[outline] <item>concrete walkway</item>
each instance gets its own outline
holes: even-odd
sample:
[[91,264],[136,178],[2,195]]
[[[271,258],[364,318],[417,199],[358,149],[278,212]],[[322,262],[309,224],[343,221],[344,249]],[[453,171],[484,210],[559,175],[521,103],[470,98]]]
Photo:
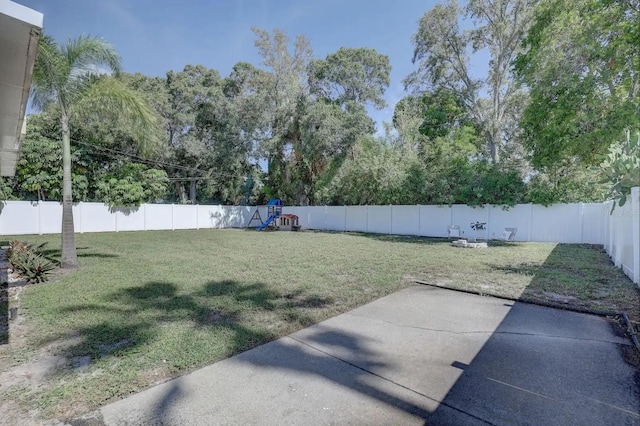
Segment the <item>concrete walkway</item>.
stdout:
[[598,317],[422,286],[406,289],[334,318],[104,407],[92,420],[109,425],[412,425],[615,425],[640,425],[639,393],[632,368],[621,357],[621,346],[630,342],[613,334],[609,322]]

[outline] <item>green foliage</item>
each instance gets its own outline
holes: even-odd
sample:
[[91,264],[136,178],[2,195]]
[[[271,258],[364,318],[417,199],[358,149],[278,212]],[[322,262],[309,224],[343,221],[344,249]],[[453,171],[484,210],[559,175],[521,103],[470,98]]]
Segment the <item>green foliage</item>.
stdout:
[[[414,51],[413,61],[417,64],[418,68],[404,79],[405,86],[411,88],[417,93],[445,90],[453,94],[464,110],[465,114],[474,121],[484,141],[483,155],[499,163],[502,151],[511,152],[510,145],[519,145],[519,139],[510,131],[517,121],[526,96],[513,79],[511,73],[511,63],[519,51],[522,34],[527,31],[533,13],[528,0],[499,1],[481,0],[469,0],[463,8],[454,0],[450,0],[432,7],[420,19],[417,32],[413,37]],[[471,72],[470,57],[486,49],[490,57],[487,75],[479,77]],[[425,130],[433,131],[435,136],[442,135],[438,130],[448,120],[441,113],[444,109],[434,109],[425,117],[427,126]],[[472,28],[463,30],[460,24],[466,20]]]
[[0,177],[0,203],[6,200],[10,200],[10,199],[14,198],[13,195],[14,179],[6,177]]
[[8,260],[11,264],[11,259],[15,256],[21,254],[21,253],[30,251],[32,248],[32,246],[24,242],[17,240],[13,240],[9,242],[9,247],[6,254]]
[[47,281],[51,272],[56,269],[57,265],[43,256],[32,252],[23,252],[15,256],[12,258],[12,264],[14,267],[14,271],[19,276],[26,279],[27,282],[32,283],[39,283]]
[[103,68],[116,74],[120,72],[120,57],[114,48],[103,39],[97,37],[81,36],[60,44],[56,43],[51,37],[45,35],[40,38],[33,74],[32,87],[32,104],[42,111],[47,110],[58,117],[60,123],[63,172],[62,217],[62,266],[72,268],[78,265],[76,252],[72,213],[72,180],[71,136],[73,125],[77,123],[92,120],[99,122],[115,118],[129,126],[136,142],[144,146],[147,141],[154,139],[157,121],[155,115],[146,103],[145,99],[110,75],[98,74],[97,70]]
[[96,184],[95,194],[98,199],[113,207],[137,207],[141,204],[147,202],[152,201],[163,196],[166,192],[169,181],[166,172],[162,170],[153,169],[149,169],[145,166],[138,164],[127,164],[126,166],[116,170],[116,174],[104,175]]
[[479,205],[490,204],[511,206],[523,201],[526,188],[517,170],[505,164],[496,165],[485,161],[472,161],[463,155],[453,156],[435,155],[425,161],[415,152],[396,144],[392,140],[368,137],[359,140],[350,153],[329,185],[322,189],[321,200],[331,204],[361,205],[390,204],[460,204]]
[[[28,117],[27,126],[27,133],[21,148],[21,155],[16,168],[16,182],[15,193],[20,194],[21,198],[29,199],[62,201],[63,166],[62,159],[62,152],[59,141],[55,135],[61,130],[49,114],[34,114]],[[74,168],[71,175],[72,181],[72,192],[74,200],[86,200],[89,187],[88,177],[80,170]],[[77,150],[73,149],[70,157],[74,163],[78,160]]]
[[46,258],[41,252],[46,243],[41,244],[35,248],[31,245],[20,241],[14,240],[9,243],[9,248],[7,254],[7,258],[13,269],[14,273],[23,278],[30,283],[39,283],[47,281],[50,274],[57,266],[54,262]]
[[421,134],[433,139],[446,136],[452,129],[455,125],[460,125],[465,113],[460,101],[456,94],[449,90],[445,89],[440,89],[432,93],[424,93],[421,98],[423,120],[419,129]]
[[341,47],[337,52],[327,55],[326,59],[312,61],[309,66],[309,80],[311,87],[311,92],[320,98],[329,99],[341,106],[350,101],[363,104],[371,102],[378,109],[385,107],[384,92],[390,83],[390,75],[391,67],[388,56],[379,53],[373,49],[367,48],[349,48]]
[[[620,207],[626,203],[627,197],[633,187],[640,186],[640,131],[636,131],[634,137],[631,136],[631,132],[627,129],[626,136],[626,140],[614,143],[609,147],[609,151],[600,166],[600,170],[604,183],[610,184],[609,197],[614,199]],[[614,209],[616,204],[614,201],[613,207]]]
[[341,205],[370,205],[397,204],[401,201],[400,186],[407,175],[405,165],[411,161],[407,158],[403,159],[401,153],[377,138],[366,137],[358,140],[358,141],[327,188],[324,188],[319,196],[324,202]]
[[637,48],[640,37],[640,12],[637,1],[597,0],[543,0],[537,5],[534,21],[524,42],[525,49],[514,62],[518,78],[529,87],[531,100],[523,114],[521,124],[524,142],[531,154],[532,164],[538,168],[551,168],[575,157],[586,165],[595,165],[600,161],[599,155],[606,153],[610,145],[623,131],[629,123],[637,122],[640,94],[640,58]]
[[[131,207],[160,198],[186,203],[195,188],[196,202],[229,204],[258,203],[277,196],[289,204],[491,204],[512,205],[518,202],[550,203],[600,200],[604,195],[585,166],[583,152],[596,159],[593,142],[575,143],[574,136],[594,129],[601,104],[595,103],[581,111],[593,88],[606,86],[581,80],[586,74],[570,77],[569,68],[561,68],[562,56],[553,57],[544,44],[548,37],[559,43],[559,30],[568,30],[571,43],[585,41],[554,19],[556,12],[573,19],[575,15],[563,0],[544,0],[524,47],[520,44],[534,14],[530,1],[495,2],[472,0],[461,7],[453,0],[425,12],[413,39],[418,69],[404,81],[417,92],[398,101],[385,137],[374,137],[375,125],[367,113],[367,106],[382,107],[389,82],[389,58],[369,48],[341,48],[322,59],[314,59],[306,37],[291,38],[280,29],[270,32],[254,28],[255,45],[262,60],[261,69],[249,63],[237,63],[229,76],[222,78],[216,70],[193,64],[159,77],[114,72],[114,76],[96,76],[86,65],[95,60],[118,71],[117,54],[104,41],[82,38],[61,46],[44,37],[34,81],[36,105],[47,106],[46,112],[30,119],[16,178],[0,183],[0,196],[48,200],[63,200],[62,179],[71,179],[74,200],[102,201],[113,207]],[[487,48],[491,58],[487,75],[478,79],[469,72],[469,58]],[[516,65],[534,95],[530,107],[522,114],[527,96],[512,79],[512,59],[525,48]],[[65,175],[59,143],[60,133],[69,137],[70,178]],[[609,40],[625,50],[633,31],[626,16],[616,32],[624,41]],[[609,19],[619,15],[619,3],[606,0],[592,0]],[[559,110],[551,97],[554,84],[564,87]],[[608,76],[625,89],[632,89],[633,78]],[[608,70],[626,71],[617,52],[609,52],[617,59]],[[609,127],[603,124],[597,145],[605,144]],[[611,24],[593,16],[588,28]],[[558,69],[564,72],[557,82],[550,79]],[[76,65],[72,60],[85,52],[88,56]],[[473,21],[470,30],[462,30],[464,20]],[[530,169],[528,153],[536,169]]]
[[603,202],[606,198],[606,187],[594,181],[594,173],[590,168],[585,166],[579,162],[567,162],[561,166],[553,168],[550,172],[539,172],[530,179],[527,185],[527,201],[536,204],[547,205],[562,203],[591,202]]

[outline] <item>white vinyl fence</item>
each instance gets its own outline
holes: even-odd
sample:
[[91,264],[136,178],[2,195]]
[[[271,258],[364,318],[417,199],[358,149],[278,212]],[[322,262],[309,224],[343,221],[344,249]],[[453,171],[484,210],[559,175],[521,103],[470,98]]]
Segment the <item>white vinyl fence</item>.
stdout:
[[[442,206],[338,206],[284,207],[283,212],[297,215],[301,226],[308,229],[438,237],[446,237],[448,225],[459,225],[464,237],[488,239],[499,238],[506,228],[517,228],[515,241],[527,241],[595,244],[604,246],[614,262],[637,284],[640,278],[640,245],[639,188],[634,188],[630,199],[623,208],[618,207],[610,216],[611,203],[588,203],[560,204],[547,207],[529,204],[520,204],[506,210],[500,207],[488,206],[474,208],[464,205]],[[242,228],[247,226],[256,209],[248,206],[176,205],[145,204],[136,209],[110,209],[102,203],[77,203],[73,209],[76,232],[111,232],[115,231]],[[60,233],[62,208],[58,202],[5,201],[0,212],[0,235],[39,234]],[[474,231],[470,225],[477,222],[486,223],[486,230]],[[267,208],[262,206],[258,208],[263,220],[267,219]],[[257,226],[260,222],[253,222],[252,226]]]
[[627,201],[623,207],[616,207],[612,214],[609,215],[613,201],[605,202],[606,210],[604,232],[604,247],[616,266],[621,268],[628,277],[635,283],[640,284],[640,187],[634,187],[631,192],[631,196]]

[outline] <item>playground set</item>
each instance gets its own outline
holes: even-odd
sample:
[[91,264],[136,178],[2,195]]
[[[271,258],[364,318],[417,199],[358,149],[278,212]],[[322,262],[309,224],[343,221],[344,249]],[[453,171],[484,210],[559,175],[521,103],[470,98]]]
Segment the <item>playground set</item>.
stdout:
[[268,228],[276,230],[298,231],[301,227],[298,223],[298,216],[291,214],[282,214],[283,202],[279,199],[273,199],[268,201],[267,205],[267,219],[263,222],[258,207],[246,227],[251,227],[252,222],[256,221],[260,222],[256,229],[260,231],[264,230]]

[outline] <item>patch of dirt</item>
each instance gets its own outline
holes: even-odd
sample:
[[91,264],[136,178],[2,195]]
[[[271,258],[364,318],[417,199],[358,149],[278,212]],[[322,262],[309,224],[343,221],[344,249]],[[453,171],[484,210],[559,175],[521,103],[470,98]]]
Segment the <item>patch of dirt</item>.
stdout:
[[0,346],[0,395],[5,397],[0,399],[0,425],[63,425],[57,420],[53,419],[45,420],[40,417],[41,413],[33,410],[29,411],[26,407],[21,405],[20,400],[27,401],[31,393],[45,389],[48,384],[48,377],[61,369],[70,368],[82,369],[86,364],[86,360],[74,359],[70,360],[63,356],[59,355],[61,348],[72,345],[78,340],[74,337],[54,342],[34,352],[28,348],[26,336],[30,334],[29,322],[18,312],[17,316],[9,322],[9,343]]
[[551,292],[542,292],[542,295],[548,300],[556,303],[569,304],[573,302],[577,301],[577,298],[573,296],[561,294],[559,294]]
[[3,385],[8,387],[16,385],[29,385],[33,388],[37,387],[45,383],[47,377],[58,369],[67,365],[67,360],[64,356],[50,355],[46,355],[29,362],[19,364],[1,373],[0,374],[0,381]]
[[5,425],[37,426],[41,426],[43,423],[32,418],[29,414],[24,412],[18,404],[9,400],[0,402],[0,424]]
[[149,387],[161,384],[175,377],[175,376],[171,374],[166,366],[161,366],[149,370],[138,372],[138,379],[141,383],[145,383],[149,385]]

